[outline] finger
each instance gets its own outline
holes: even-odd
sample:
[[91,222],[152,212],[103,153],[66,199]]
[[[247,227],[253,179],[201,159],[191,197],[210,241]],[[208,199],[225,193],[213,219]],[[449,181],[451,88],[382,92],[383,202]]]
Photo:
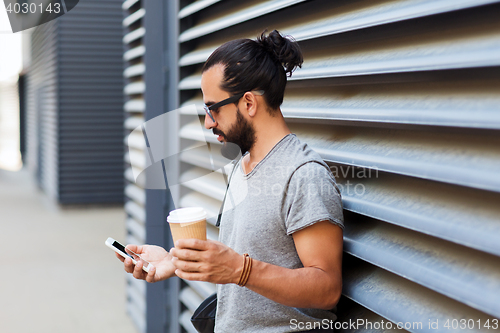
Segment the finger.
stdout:
[[195,261],[200,261],[201,259],[201,252],[199,251],[188,249],[177,249],[173,248],[170,252],[172,256],[182,260]]
[[130,258],[126,258],[125,260],[124,258],[124,268],[127,273],[133,273],[135,266]]
[[133,274],[134,278],[139,279],[145,280],[146,276],[146,273],[143,271],[142,266],[143,268],[143,263],[142,261],[138,261],[135,266],[133,270]]
[[133,244],[127,244],[125,248],[130,250],[138,254],[141,254],[143,250],[143,246],[141,246]]
[[202,263],[198,262],[193,262],[180,260],[176,258],[173,258],[172,261],[173,264],[176,268],[181,270],[185,272],[201,272],[202,270]]
[[175,273],[178,277],[186,280],[195,281],[207,281],[206,277],[202,274],[199,273],[185,272],[179,269],[177,269],[176,268]]
[[208,241],[191,238],[192,239],[180,239],[175,242],[175,247],[178,249],[189,249],[198,250],[200,251],[207,250],[209,246],[209,242]]
[[154,283],[155,282],[155,278],[156,268],[153,266],[151,266],[148,273],[146,277],[146,281],[150,283]]
[[115,252],[116,257],[122,262],[124,262],[125,258],[123,257],[119,254]]

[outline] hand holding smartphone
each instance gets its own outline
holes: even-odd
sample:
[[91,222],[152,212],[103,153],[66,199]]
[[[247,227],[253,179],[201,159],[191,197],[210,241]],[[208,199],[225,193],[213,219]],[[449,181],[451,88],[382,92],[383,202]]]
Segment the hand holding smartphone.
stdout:
[[149,271],[152,266],[149,262],[145,260],[138,254],[126,248],[121,244],[109,236],[105,243],[106,245],[107,246],[119,254],[124,258],[131,258],[135,266],[140,259],[143,263],[143,267],[142,268],[145,272],[149,272]]

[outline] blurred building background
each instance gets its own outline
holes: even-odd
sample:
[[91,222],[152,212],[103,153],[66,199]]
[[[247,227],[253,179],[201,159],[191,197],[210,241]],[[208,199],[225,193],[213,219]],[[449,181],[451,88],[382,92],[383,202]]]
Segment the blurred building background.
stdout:
[[22,59],[21,55],[22,49],[22,41],[20,36],[8,33],[9,27],[8,21],[6,13],[1,13],[0,18],[0,168],[10,170],[17,170],[21,168],[19,121],[18,73],[22,70]]
[[[441,332],[460,329],[464,318],[467,326],[459,331],[487,331],[500,316],[500,173],[500,20],[500,0],[383,0],[331,1],[275,0],[271,1],[187,0],[158,1],[128,0],[124,1],[80,1],[78,19],[66,15],[34,30],[31,40],[32,65],[25,77],[26,129],[26,164],[49,196],[62,203],[119,201],[125,196],[127,242],[172,246],[165,218],[173,207],[170,195],[180,199],[182,206],[202,206],[208,211],[217,213],[226,187],[215,174],[199,178],[175,193],[144,189],[144,183],[134,181],[132,165],[146,165],[146,140],[140,136],[128,138],[131,131],[150,119],[184,105],[196,104],[202,122],[204,115],[200,89],[201,65],[216,47],[234,38],[254,38],[266,28],[294,36],[303,49],[305,63],[290,79],[282,110],[291,130],[318,152],[333,170],[342,189],[346,217],[343,296],[338,306],[339,321],[363,319],[373,322],[409,323],[405,330]],[[194,332],[188,319],[199,303],[216,289],[212,284],[171,280],[150,285],[127,276],[127,309],[139,332]],[[201,139],[193,135],[196,125],[182,115],[164,127],[169,146],[189,147]],[[206,175],[211,168],[209,157],[185,155],[179,166],[178,178]],[[217,239],[217,228],[209,226],[208,238]],[[357,331],[392,331],[364,327]],[[97,12],[96,2],[109,9]],[[429,327],[429,322],[439,321],[439,328]]]
[[34,174],[39,185],[51,198],[61,204],[106,203],[123,203],[123,196],[123,70],[121,37],[123,32],[121,24],[122,14],[119,0],[93,1],[82,1],[69,14],[34,28],[30,37],[30,63],[20,82],[21,93],[24,97],[21,110],[26,167]]
[[123,35],[121,1],[83,1],[69,13],[56,20],[29,30],[12,34],[3,4],[0,9],[0,246],[8,263],[0,268],[2,283],[0,287],[0,331],[8,333],[124,332],[131,333],[137,331],[125,310],[125,274],[121,264],[103,242],[110,236],[123,240],[125,234],[123,200],[123,45],[121,40]]

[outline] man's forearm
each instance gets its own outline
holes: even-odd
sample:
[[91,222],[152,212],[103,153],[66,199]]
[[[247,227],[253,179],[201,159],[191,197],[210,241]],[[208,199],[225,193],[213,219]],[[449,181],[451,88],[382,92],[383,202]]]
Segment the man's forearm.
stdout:
[[283,305],[294,307],[307,308],[332,309],[339,300],[341,292],[341,278],[340,274],[328,273],[319,268],[313,267],[308,267],[296,269],[290,269],[262,262],[262,261],[253,260],[252,269],[247,283],[245,287]]

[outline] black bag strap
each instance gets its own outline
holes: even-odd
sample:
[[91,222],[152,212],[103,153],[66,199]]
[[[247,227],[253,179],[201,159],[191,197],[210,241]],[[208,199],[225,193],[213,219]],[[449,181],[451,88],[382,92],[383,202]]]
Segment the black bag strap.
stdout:
[[218,218],[215,226],[218,227],[220,226],[221,219],[223,210],[227,195],[231,179],[237,166],[237,162],[235,161],[234,161],[230,163],[234,164],[230,175],[229,180],[228,179],[224,168],[221,169],[225,182],[226,180],[227,185],[225,193],[220,209],[218,216]]

